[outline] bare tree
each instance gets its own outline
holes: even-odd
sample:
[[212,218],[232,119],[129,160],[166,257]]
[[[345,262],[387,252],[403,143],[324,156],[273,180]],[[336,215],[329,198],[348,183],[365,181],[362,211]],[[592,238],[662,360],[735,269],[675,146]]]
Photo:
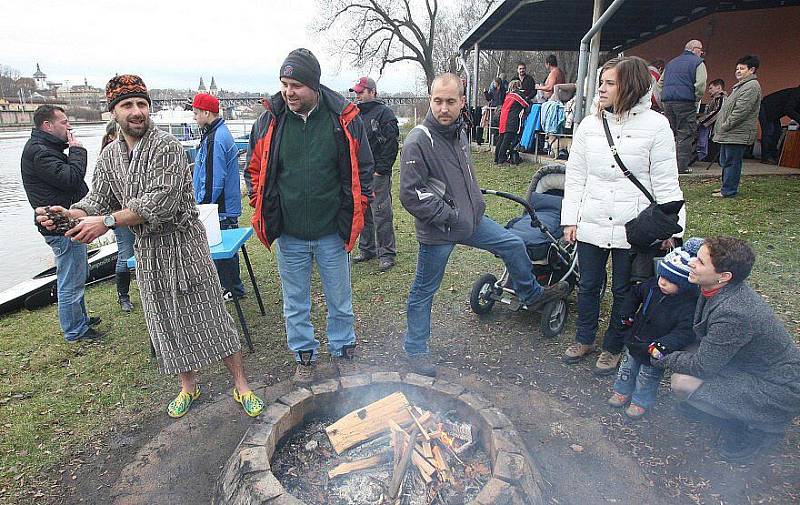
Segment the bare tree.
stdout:
[[7,65],[0,64],[0,97],[15,96],[18,90],[16,82],[20,77],[20,71]]

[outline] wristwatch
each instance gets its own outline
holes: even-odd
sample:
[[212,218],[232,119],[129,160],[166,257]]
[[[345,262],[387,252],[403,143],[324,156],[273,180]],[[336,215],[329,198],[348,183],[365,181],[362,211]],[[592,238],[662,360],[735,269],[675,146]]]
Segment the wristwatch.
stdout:
[[105,226],[113,231],[116,227],[116,220],[114,216],[110,214],[104,216],[102,221]]

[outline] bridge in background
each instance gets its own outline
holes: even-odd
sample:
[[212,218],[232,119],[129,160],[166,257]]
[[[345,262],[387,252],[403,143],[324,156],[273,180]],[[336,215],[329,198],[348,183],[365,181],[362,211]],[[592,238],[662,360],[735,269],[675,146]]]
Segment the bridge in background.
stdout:
[[[254,106],[261,105],[263,100],[269,97],[258,95],[253,95],[249,96],[229,97],[219,97],[221,106],[226,109],[230,109],[239,106]],[[154,110],[171,109],[190,106],[193,95],[186,95],[186,96],[167,98],[169,99],[156,99],[152,101]],[[378,95],[380,99],[389,106],[396,105],[411,105],[417,103],[428,101],[428,96],[406,96]],[[348,99],[355,101],[355,96],[347,96]]]

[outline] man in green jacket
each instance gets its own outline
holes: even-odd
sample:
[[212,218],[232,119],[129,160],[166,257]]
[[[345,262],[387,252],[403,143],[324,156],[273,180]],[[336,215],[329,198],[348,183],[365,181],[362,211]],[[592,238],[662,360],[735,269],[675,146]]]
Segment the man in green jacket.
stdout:
[[715,124],[713,140],[720,145],[719,162],[722,168],[722,186],[720,190],[713,193],[713,197],[732,197],[737,194],[741,173],[743,156],[746,148],[754,143],[756,139],[758,114],[761,100],[761,89],[756,73],[760,63],[756,56],[748,55],[738,59],[735,74],[738,81],[733,87],[731,95],[725,99]]

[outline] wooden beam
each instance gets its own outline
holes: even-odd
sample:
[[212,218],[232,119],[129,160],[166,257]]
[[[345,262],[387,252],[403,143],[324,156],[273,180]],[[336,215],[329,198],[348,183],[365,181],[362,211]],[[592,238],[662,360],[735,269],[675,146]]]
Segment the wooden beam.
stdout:
[[403,392],[396,392],[366,406],[356,410],[344,416],[326,428],[326,432],[334,449],[339,454],[350,448],[373,438],[389,428],[388,420],[391,420],[398,424],[414,422],[407,408],[409,403]]

